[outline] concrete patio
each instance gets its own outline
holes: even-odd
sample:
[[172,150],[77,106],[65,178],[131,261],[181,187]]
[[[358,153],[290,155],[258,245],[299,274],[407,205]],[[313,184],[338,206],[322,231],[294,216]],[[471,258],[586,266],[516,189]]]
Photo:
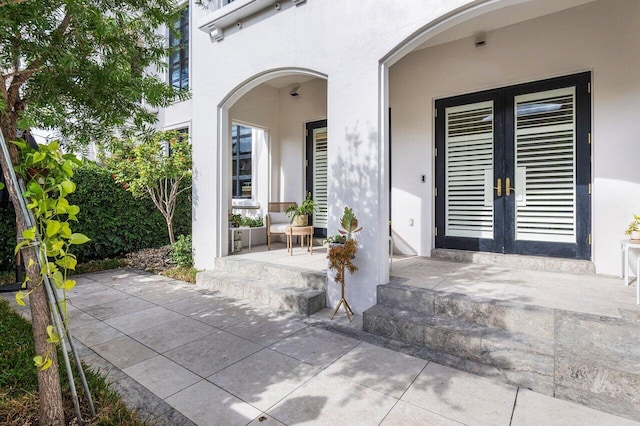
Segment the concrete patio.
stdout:
[[[392,345],[382,339],[356,332],[361,326],[361,318],[349,325],[358,339],[327,331],[324,326],[331,312],[328,308],[309,318],[277,312],[253,302],[225,297],[218,293],[200,290],[191,285],[164,277],[128,270],[117,270],[79,276],[77,287],[69,293],[72,331],[79,344],[83,358],[90,365],[103,371],[124,400],[152,424],[167,425],[328,424],[397,425],[416,424],[443,425],[466,424],[493,425],[631,425],[635,422],[486,378],[463,372],[383,347]],[[344,316],[335,319],[347,325]]]

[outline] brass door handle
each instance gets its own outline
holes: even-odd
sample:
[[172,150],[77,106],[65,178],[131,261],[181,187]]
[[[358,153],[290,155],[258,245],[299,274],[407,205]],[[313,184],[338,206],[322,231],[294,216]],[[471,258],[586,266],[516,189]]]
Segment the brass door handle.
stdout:
[[506,196],[509,196],[513,190],[515,193],[515,187],[511,187],[511,183],[510,178],[506,178],[505,180],[506,188]]
[[497,190],[497,196],[500,197],[502,196],[502,181],[500,177],[499,179],[498,177],[496,185],[498,185],[492,189]]

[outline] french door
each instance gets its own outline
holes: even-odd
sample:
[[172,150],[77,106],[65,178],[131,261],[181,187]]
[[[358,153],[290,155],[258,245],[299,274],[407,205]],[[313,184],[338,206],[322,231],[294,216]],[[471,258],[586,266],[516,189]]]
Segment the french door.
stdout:
[[436,101],[436,247],[481,251],[586,259],[590,259],[590,194],[591,190],[590,117],[590,72],[575,75],[450,98]]
[[327,119],[318,121],[307,123],[306,128],[306,190],[312,194],[312,198],[317,209],[311,218],[314,229],[314,237],[327,237],[328,207],[328,199],[327,191],[328,187],[327,176]]

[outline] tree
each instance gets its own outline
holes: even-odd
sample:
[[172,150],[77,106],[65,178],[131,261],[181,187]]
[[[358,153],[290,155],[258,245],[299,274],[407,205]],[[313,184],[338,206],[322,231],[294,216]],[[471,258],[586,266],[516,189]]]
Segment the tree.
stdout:
[[133,137],[114,141],[112,155],[105,161],[115,173],[114,179],[137,198],[149,197],[165,219],[171,245],[175,243],[175,238],[173,228],[173,220],[178,194],[191,189],[191,184],[184,181],[191,176],[192,161],[191,156],[191,146],[187,138],[177,131],[161,131],[138,138]]
[[[173,0],[4,0],[0,4],[0,130],[6,141],[16,140],[18,129],[38,128],[58,130],[65,139],[79,145],[109,137],[116,130],[126,132],[128,126],[143,127],[156,119],[142,106],[141,99],[153,106],[166,106],[175,100],[185,98],[187,94],[173,89],[157,78],[155,72],[164,69],[163,60],[168,54],[165,41],[158,33],[158,28],[171,28],[179,13]],[[52,368],[38,371],[40,406],[39,418],[42,425],[64,424],[57,364],[54,353]],[[50,323],[50,313],[43,287],[31,288],[30,301],[36,354],[50,353],[46,328]],[[16,145],[9,144],[9,159],[0,153],[0,163],[10,197],[15,208],[18,236],[26,230],[26,220],[19,207],[20,190],[10,181],[9,168],[19,164],[19,155]],[[25,247],[22,252],[30,287],[39,281],[40,273],[34,249]]]

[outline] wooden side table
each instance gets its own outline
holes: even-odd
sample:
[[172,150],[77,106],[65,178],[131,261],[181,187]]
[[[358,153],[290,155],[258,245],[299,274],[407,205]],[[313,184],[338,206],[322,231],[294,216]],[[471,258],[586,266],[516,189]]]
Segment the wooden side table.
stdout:
[[307,238],[307,251],[313,254],[313,246],[312,242],[313,232],[313,226],[288,226],[285,231],[287,240],[287,248],[291,256],[293,253],[293,244],[292,242],[293,236],[301,236],[301,248],[304,247],[305,237]]

